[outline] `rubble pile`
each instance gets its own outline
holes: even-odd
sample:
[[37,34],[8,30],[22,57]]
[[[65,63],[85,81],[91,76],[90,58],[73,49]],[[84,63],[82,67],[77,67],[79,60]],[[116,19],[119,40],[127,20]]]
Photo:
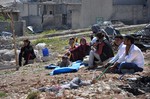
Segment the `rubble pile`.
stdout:
[[[12,49],[13,49],[13,45],[12,38],[6,38],[0,37],[0,62],[7,61],[11,61],[11,58],[14,58],[14,55],[11,54],[13,54]],[[10,52],[10,50],[11,50],[11,51]]]
[[9,38],[4,38],[0,37],[0,50],[3,49],[13,49],[13,45],[12,38],[7,39]]
[[150,77],[146,76],[147,77],[141,77],[134,80],[129,80],[127,85],[123,85],[119,86],[120,88],[124,90],[130,92],[128,93],[133,93],[131,94],[138,96],[136,95],[146,94],[144,93],[149,93],[150,91]]

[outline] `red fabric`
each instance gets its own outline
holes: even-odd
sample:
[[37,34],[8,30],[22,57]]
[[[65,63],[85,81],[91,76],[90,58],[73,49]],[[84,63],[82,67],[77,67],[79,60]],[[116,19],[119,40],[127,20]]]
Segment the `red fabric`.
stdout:
[[89,55],[90,48],[91,47],[87,44],[83,45],[80,45],[76,48],[70,51],[72,55],[73,61],[82,60],[83,60],[83,56],[84,58],[88,53]]
[[98,48],[96,52],[97,53],[100,55],[102,54],[102,51],[105,44],[103,41],[102,43],[100,43],[98,44]]
[[31,54],[28,54],[28,60],[30,60]]
[[70,53],[71,51],[70,61],[75,61],[78,57],[76,52],[73,53],[71,52],[77,48],[75,45],[74,47],[69,49]]

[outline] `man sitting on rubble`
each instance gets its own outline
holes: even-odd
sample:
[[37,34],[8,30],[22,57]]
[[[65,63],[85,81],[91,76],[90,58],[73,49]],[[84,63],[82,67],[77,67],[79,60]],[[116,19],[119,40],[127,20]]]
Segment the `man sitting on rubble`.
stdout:
[[124,52],[113,66],[110,70],[113,72],[116,71],[114,72],[120,73],[124,73],[124,70],[129,70],[127,71],[132,70],[133,70],[133,74],[135,72],[141,72],[143,71],[144,63],[144,58],[143,54],[139,48],[135,45],[134,44],[134,38],[131,36],[125,36],[124,43],[126,45],[125,50]]
[[102,64],[103,61],[105,61],[110,58],[114,56],[112,48],[109,42],[107,41],[109,40],[104,39],[104,35],[103,32],[100,31],[100,32],[96,34],[96,36],[98,40],[97,41],[93,46],[94,46],[90,52],[89,61],[88,66],[89,64],[89,69],[92,69],[97,67],[98,66],[94,66],[95,60],[99,60],[95,62],[99,64]]
[[114,43],[118,48],[117,54],[105,65],[105,69],[106,68],[109,66],[113,65],[119,58],[122,54],[123,53],[124,53],[126,45],[124,45],[123,40],[123,36],[121,35],[117,35],[116,37],[115,35],[115,39]]
[[20,52],[19,55],[19,66],[22,66],[22,57],[23,57],[25,61],[24,65],[27,65],[30,59],[31,60],[32,60],[36,58],[36,56],[34,52],[33,48],[30,44],[30,41],[27,39],[23,41],[24,43],[23,47],[22,47]]

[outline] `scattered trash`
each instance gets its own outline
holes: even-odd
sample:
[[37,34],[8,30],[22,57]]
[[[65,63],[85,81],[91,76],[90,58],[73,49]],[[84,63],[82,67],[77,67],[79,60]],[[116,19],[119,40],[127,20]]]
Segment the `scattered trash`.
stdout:
[[27,31],[28,29],[29,33],[36,34],[34,33],[39,33],[43,32],[43,30],[41,26],[27,26]]
[[30,32],[35,33],[32,26],[27,26],[27,28]]
[[76,89],[81,86],[84,86],[91,85],[91,81],[83,81],[78,77],[74,77],[76,78],[73,78],[70,82],[63,85],[58,86],[46,87],[42,87],[38,89],[39,91],[44,92],[48,91],[57,92],[61,89]]
[[148,24],[148,25],[143,28],[143,29],[138,31],[134,33],[129,34],[132,35],[135,39],[135,44],[143,51],[147,51],[145,50],[150,49],[150,24]]
[[137,80],[137,78],[126,78],[128,79],[126,80],[133,81]]
[[3,30],[0,34],[0,36],[7,37],[12,37],[12,33],[4,31]]
[[131,77],[129,81],[128,79],[128,84],[126,85],[120,85],[119,88],[120,88],[131,93],[136,96],[137,95],[145,94],[147,91],[149,94],[150,90],[150,77],[146,76],[147,77],[132,78]]

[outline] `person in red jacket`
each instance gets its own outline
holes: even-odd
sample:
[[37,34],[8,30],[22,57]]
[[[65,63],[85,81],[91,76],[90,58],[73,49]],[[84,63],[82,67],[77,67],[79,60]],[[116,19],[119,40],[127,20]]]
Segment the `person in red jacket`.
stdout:
[[94,66],[94,64],[95,62],[101,64],[103,63],[101,62],[103,62],[110,58],[114,56],[112,48],[110,44],[107,39],[104,38],[104,34],[101,32],[100,32],[96,34],[97,40],[97,41],[94,46],[90,52],[89,60],[89,64],[87,65],[89,65],[89,69],[92,68],[96,68],[96,66]]
[[73,61],[82,60],[83,60],[83,58],[87,55],[89,55],[90,47],[89,43],[88,45],[85,38],[84,37],[80,39],[80,45],[77,47],[69,51],[69,53],[73,56],[76,56],[74,57],[73,57]]

